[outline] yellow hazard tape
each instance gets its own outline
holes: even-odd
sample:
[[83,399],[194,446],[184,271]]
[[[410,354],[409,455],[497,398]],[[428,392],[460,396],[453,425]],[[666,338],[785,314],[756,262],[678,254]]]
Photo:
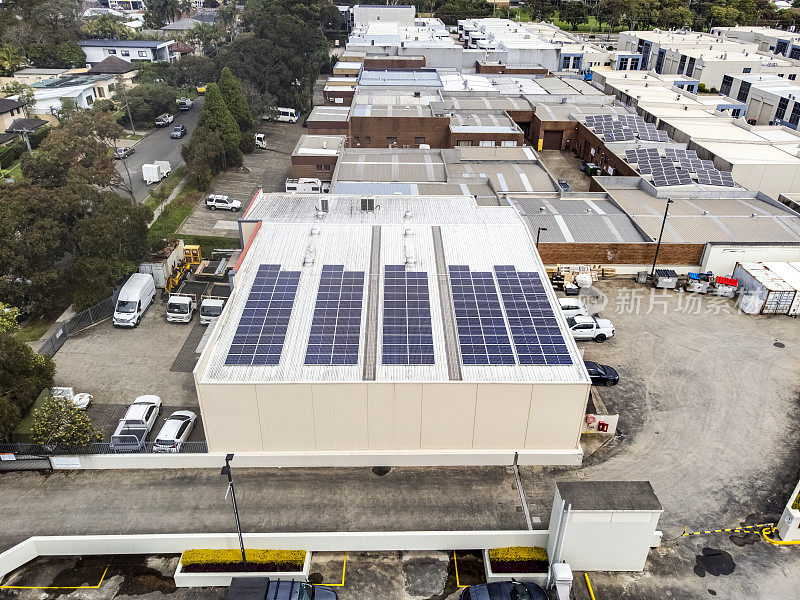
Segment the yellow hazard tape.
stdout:
[[93,586],[8,586],[10,585],[0,586],[0,589],[71,589],[99,589],[104,580],[109,567],[107,566],[103,573],[99,583]]
[[743,532],[750,533],[752,529],[756,529],[773,526],[773,523],[763,523],[754,525],[720,529],[706,530],[691,532],[687,532],[685,527],[681,537],[700,535],[707,535],[721,533],[739,533]]
[[588,591],[592,600],[596,600],[590,580],[588,576],[588,573],[584,573],[584,576]]
[[800,545],[800,541],[792,541],[776,540],[768,536],[775,531],[776,528],[774,524],[771,524],[770,526],[762,530],[761,533],[762,537],[769,543],[775,545]]

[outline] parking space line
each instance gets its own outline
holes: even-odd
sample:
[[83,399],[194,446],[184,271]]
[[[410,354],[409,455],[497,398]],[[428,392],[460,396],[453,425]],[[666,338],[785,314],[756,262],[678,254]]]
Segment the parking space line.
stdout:
[[589,578],[588,573],[584,573],[584,576],[587,588],[591,598],[591,600],[596,600],[594,592]]
[[471,587],[468,585],[462,585],[461,586],[459,577],[457,559],[456,552],[457,551],[453,550],[453,557],[455,570],[456,584],[458,588],[464,588]]
[[102,575],[100,580],[97,585],[91,586],[0,586],[0,589],[45,589],[43,590],[52,589],[99,589],[103,582],[109,568],[109,566],[107,566]]
[[328,583],[316,584],[314,585],[323,585],[327,587],[343,587],[345,584],[346,567],[347,559],[347,552],[345,552],[344,555],[341,583],[335,584]]

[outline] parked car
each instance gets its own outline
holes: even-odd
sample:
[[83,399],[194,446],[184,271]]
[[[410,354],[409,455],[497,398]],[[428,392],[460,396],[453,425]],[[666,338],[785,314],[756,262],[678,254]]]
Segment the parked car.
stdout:
[[188,440],[196,421],[197,417],[196,413],[186,410],[180,410],[172,413],[164,422],[159,432],[156,437],[153,449],[154,452],[171,452],[175,453],[179,452],[184,442]]
[[170,124],[174,121],[174,116],[168,113],[164,113],[155,119],[155,125],[160,127],[164,127]]
[[602,342],[614,335],[614,328],[611,320],[590,316],[576,316],[567,318],[568,326],[575,340],[593,340],[597,342]]
[[196,87],[196,90],[199,95],[205,95],[207,89],[205,84],[203,84]]
[[337,600],[337,594],[332,588],[322,585],[314,585],[304,582],[255,577],[233,577],[226,596],[227,600],[251,600],[255,599],[286,600]]
[[477,585],[470,586],[464,589],[460,595],[460,600],[549,600],[543,589],[537,584],[532,582],[500,581]]
[[144,395],[138,397],[128,409],[124,417],[120,420],[116,429],[111,438],[110,449],[115,452],[132,452],[142,450],[146,444],[146,439],[162,410],[162,402],[159,396],[152,395]]
[[171,132],[170,137],[173,139],[179,139],[185,136],[187,132],[187,129],[185,125],[176,125]]
[[600,385],[611,386],[616,385],[619,381],[619,376],[616,370],[609,366],[600,364],[592,361],[583,361],[593,385]]
[[210,210],[214,210],[218,209],[229,210],[236,213],[241,207],[241,202],[233,199],[226,195],[212,194],[206,198],[206,207]]
[[180,111],[186,111],[191,110],[194,104],[192,100],[188,98],[184,97],[178,100],[178,106]]
[[589,314],[588,310],[584,303],[578,298],[559,298],[558,300],[562,311],[565,317],[588,316]]
[[114,153],[114,158],[119,160],[120,159],[124,159],[130,156],[135,153],[135,149],[131,147],[124,147],[122,148],[117,148]]
[[152,275],[143,273],[133,273],[120,290],[112,319],[113,326],[132,327],[138,326],[144,313],[153,302],[155,298],[155,283]]

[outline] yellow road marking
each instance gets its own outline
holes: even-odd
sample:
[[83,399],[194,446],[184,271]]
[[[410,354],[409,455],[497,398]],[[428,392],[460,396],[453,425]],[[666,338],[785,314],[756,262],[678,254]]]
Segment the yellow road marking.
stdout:
[[464,588],[471,587],[468,585],[461,585],[460,582],[457,561],[456,552],[454,549],[453,554],[453,555],[455,570],[456,583],[458,588]]
[[590,594],[591,600],[596,600],[590,580],[588,576],[588,573],[584,573],[585,580],[589,594]]
[[323,585],[327,587],[343,587],[345,584],[346,565],[347,559],[347,552],[345,552],[344,555],[342,574],[341,583],[335,584],[328,584],[324,583],[320,584],[314,584],[317,585]]
[[97,585],[91,586],[0,586],[0,589],[98,589],[103,582],[109,567],[107,566],[103,573],[101,578]]

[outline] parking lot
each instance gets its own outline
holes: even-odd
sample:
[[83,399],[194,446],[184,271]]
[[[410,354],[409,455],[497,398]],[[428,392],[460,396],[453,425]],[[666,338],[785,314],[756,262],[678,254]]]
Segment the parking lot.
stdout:
[[[473,551],[443,552],[315,552],[312,556],[310,582],[316,585],[329,585],[341,600],[379,599],[383,600],[456,599],[462,586],[484,582],[482,559],[479,553]],[[40,557],[5,578],[4,585],[20,587],[0,589],[0,597],[24,600],[42,600],[46,598],[79,598],[86,600],[121,598],[150,598],[167,596],[170,600],[209,599],[225,599],[227,588],[176,588],[172,577],[179,559],[176,555],[155,556],[132,555],[128,556]],[[63,589],[50,591],[44,587],[58,587]],[[28,586],[40,589],[22,589]]]
[[267,150],[256,148],[255,152],[244,156],[244,164],[242,168],[229,170],[216,176],[208,193],[228,195],[242,203],[242,211],[235,213],[221,210],[211,211],[206,208],[202,199],[177,231],[181,234],[190,235],[220,236],[238,238],[238,227],[236,222],[248,205],[260,184],[265,192],[281,192],[285,190],[285,180],[291,176],[291,154],[300,136],[308,131],[301,126],[304,114],[296,124],[268,122],[263,121],[256,126],[256,132],[265,134],[267,139]]
[[139,327],[131,329],[114,328],[110,319],[70,337],[54,357],[57,369],[55,385],[74,387],[76,392],[87,392],[94,396],[92,404],[86,411],[107,442],[128,405],[139,395],[154,394],[161,397],[165,409],[159,422],[175,410],[188,409],[198,413],[198,420],[189,441],[205,441],[191,371],[196,361],[195,350],[205,329],[196,318],[189,324],[167,323],[164,304],[157,294],[155,302],[146,312]]

